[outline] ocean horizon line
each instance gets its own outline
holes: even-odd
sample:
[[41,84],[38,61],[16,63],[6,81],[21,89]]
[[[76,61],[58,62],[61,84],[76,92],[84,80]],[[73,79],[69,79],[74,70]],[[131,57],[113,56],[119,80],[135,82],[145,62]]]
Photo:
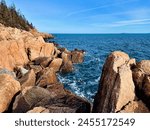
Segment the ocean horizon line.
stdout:
[[85,35],[87,34],[88,35],[111,35],[109,34],[114,35],[112,34],[116,35],[119,34],[117,35],[124,34],[150,34],[150,32],[148,33],[48,33],[51,34],[55,34],[53,35],[58,34],[69,34],[67,35],[71,34],[69,35],[76,34],[80,34],[83,35],[81,34]]

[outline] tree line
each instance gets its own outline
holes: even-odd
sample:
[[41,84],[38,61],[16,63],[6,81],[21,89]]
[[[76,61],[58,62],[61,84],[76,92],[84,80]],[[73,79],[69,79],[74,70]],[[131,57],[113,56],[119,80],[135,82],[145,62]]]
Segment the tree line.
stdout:
[[19,29],[23,29],[24,30],[29,31],[29,29],[33,29],[34,27],[31,22],[30,24],[27,19],[26,19],[24,15],[22,15],[20,11],[16,9],[15,5],[13,3],[9,8],[7,5],[5,1],[6,0],[1,0],[0,3],[0,23],[1,23],[6,26],[15,27]]

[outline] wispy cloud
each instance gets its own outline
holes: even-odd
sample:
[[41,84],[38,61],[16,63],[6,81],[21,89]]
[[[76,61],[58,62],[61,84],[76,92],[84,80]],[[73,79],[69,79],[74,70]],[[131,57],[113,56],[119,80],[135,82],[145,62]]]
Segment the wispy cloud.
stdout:
[[137,25],[143,25],[150,24],[150,18],[146,18],[148,19],[139,19],[131,20],[117,21],[112,23],[104,24],[93,24],[94,26],[101,27],[119,27],[124,26]]
[[83,18],[96,19],[103,18],[103,19],[107,17],[121,17],[119,16],[124,17],[128,17],[130,19],[142,19],[146,18],[150,16],[150,8],[134,8],[136,9],[121,11],[123,12],[119,11],[121,12],[113,12],[98,14],[90,16],[87,16]]
[[150,18],[148,19],[143,19],[129,20],[119,21],[115,23],[113,24],[115,25],[111,24],[114,26],[124,26],[131,25],[144,24],[150,24]]
[[127,1],[122,1],[110,4],[103,5],[91,8],[80,10],[68,13],[67,16],[68,17],[69,17],[73,15],[79,14],[80,13],[84,13],[95,10],[109,7],[114,6],[120,5],[133,2],[138,0],[125,0]]

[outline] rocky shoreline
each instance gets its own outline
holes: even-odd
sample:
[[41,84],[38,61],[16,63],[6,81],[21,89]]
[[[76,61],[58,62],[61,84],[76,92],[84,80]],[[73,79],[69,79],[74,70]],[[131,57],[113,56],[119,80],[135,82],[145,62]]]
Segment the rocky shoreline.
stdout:
[[73,65],[75,63],[82,63],[84,56],[84,52],[76,49],[73,51],[69,51],[65,48],[56,47],[53,43],[45,43],[44,38],[53,37],[47,34],[37,32],[34,30],[29,32],[21,30],[15,28],[7,27],[0,25],[0,53],[1,51],[0,58],[0,112],[13,112],[17,113],[34,112],[56,112],[58,113],[63,112],[63,113],[67,112],[71,113],[72,112],[91,112],[91,104],[87,100],[80,97],[65,89],[62,83],[58,82],[57,73],[67,73],[72,72],[74,68]]
[[84,59],[84,51],[76,49],[72,51],[68,51],[66,48],[62,48],[58,46],[60,45],[45,42],[44,39],[53,38],[53,36],[45,33],[40,33],[36,30],[25,31],[14,28],[4,26],[0,24],[0,84],[0,112],[17,113],[71,113],[110,112],[116,113],[121,112],[150,112],[150,82],[149,78],[150,70],[150,61],[143,61],[136,63],[135,59],[130,59],[128,55],[122,52],[116,51],[109,55],[104,65],[102,74],[101,79],[99,85],[99,89],[95,97],[93,105],[85,99],[80,97],[65,89],[62,83],[60,83],[57,77],[57,73],[67,73],[72,72],[74,68],[73,63],[82,63]]

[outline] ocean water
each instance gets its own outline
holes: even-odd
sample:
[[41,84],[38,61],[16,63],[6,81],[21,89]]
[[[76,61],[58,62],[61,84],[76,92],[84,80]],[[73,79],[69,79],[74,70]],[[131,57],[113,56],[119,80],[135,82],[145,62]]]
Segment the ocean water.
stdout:
[[95,95],[97,91],[103,65],[108,55],[109,54],[114,51],[118,50],[123,51],[129,54],[130,57],[134,58],[138,61],[145,59],[150,59],[150,34],[54,34],[55,38],[53,40],[61,46],[67,48],[68,50],[72,50],[76,48],[80,49],[84,49],[86,52],[84,60],[85,61],[81,64],[74,64],[75,70],[71,73],[63,75],[62,74],[58,74],[58,76],[61,82],[64,83],[65,87],[78,95],[87,99],[91,101],[92,102]]

